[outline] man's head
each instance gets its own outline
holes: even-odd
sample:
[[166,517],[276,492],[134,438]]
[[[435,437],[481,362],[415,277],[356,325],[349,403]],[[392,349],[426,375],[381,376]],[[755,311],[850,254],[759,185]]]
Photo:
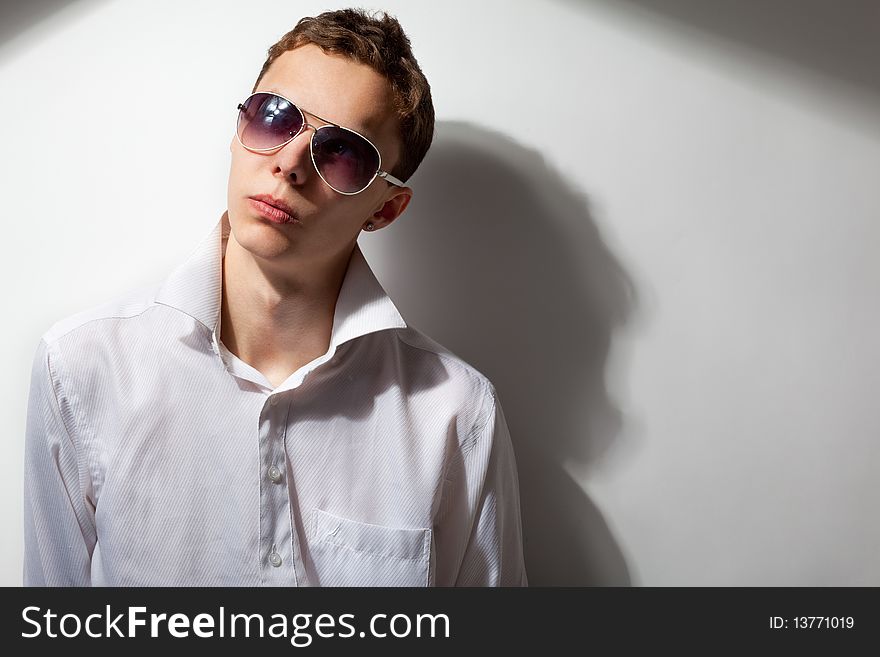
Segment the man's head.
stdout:
[[[434,114],[429,86],[411,51],[409,41],[398,22],[385,14],[376,19],[359,10],[347,9],[301,19],[293,29],[272,46],[252,91],[274,91],[302,108],[307,122],[316,128],[330,122],[356,131],[371,140],[381,154],[382,168],[405,183],[423,159],[433,138]],[[371,222],[377,230],[391,223],[403,212],[412,195],[411,188],[394,186],[379,176],[359,194],[344,195],[331,188],[318,175],[310,158],[309,143],[315,131],[307,126],[291,141],[276,150],[256,153],[244,147],[234,135],[230,147],[232,155],[228,194],[229,218],[235,240],[254,255],[284,266],[285,254],[295,253],[298,261],[334,259],[350,251],[361,229]],[[250,196],[269,195],[290,205],[300,223],[274,224],[262,218],[254,209]]]

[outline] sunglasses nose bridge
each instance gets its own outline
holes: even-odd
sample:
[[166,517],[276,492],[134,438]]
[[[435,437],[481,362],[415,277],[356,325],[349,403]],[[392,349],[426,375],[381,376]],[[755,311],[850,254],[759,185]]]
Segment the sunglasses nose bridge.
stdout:
[[[299,129],[289,137],[287,141],[280,145],[279,148],[286,146],[307,130],[310,127],[316,134],[319,128],[311,124],[307,121],[303,119],[303,122]],[[310,137],[309,142],[309,147],[310,153],[312,148],[312,140]]]

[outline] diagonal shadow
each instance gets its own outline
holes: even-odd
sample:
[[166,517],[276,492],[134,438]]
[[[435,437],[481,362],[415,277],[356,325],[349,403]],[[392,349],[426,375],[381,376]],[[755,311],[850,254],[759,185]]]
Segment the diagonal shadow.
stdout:
[[40,28],[51,22],[63,22],[70,19],[77,13],[103,5],[108,0],[29,0],[14,2],[0,2],[0,62],[10,58],[16,50],[33,46],[31,39]]
[[814,72],[856,85],[875,97],[876,104],[880,105],[880,12],[880,4],[874,0],[839,0],[835,2],[824,0],[716,0],[709,2],[702,0],[561,0],[567,4],[582,9],[602,7],[618,12],[637,13],[646,20],[665,21],[697,29],[709,35],[758,50]]
[[514,443],[519,471],[526,559],[529,585],[631,585],[630,570],[612,531],[599,509],[562,466],[568,461],[596,465],[609,449],[620,447],[621,414],[606,391],[604,375],[613,331],[625,323],[635,305],[635,286],[602,239],[584,194],[574,189],[535,152],[498,133],[465,122],[439,122],[431,151],[410,183],[415,192],[407,213],[382,233],[382,239],[367,245],[383,255],[372,259],[378,276],[409,322],[485,373],[497,388]]
[[30,0],[26,2],[6,2],[0,3],[0,46],[4,45],[15,36],[24,32],[69,5],[75,4],[78,0]]

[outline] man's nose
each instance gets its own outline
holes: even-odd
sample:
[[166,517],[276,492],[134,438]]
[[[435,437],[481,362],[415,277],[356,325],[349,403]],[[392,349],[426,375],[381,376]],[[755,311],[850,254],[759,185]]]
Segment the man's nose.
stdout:
[[316,131],[316,127],[306,122],[296,136],[278,150],[275,154],[277,165],[288,177],[300,183],[304,182],[313,172],[313,167],[311,159],[310,144],[313,135],[309,129]]

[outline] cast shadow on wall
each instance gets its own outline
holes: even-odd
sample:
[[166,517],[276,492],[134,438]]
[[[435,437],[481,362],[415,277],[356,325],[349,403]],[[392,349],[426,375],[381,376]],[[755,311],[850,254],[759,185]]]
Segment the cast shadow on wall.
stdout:
[[100,8],[107,3],[106,0],[29,0],[21,2],[0,2],[0,63],[10,59],[19,51],[34,48],[41,42],[40,32],[43,27],[52,23],[54,31],[80,16]]
[[472,124],[438,121],[433,144],[418,172],[408,182],[415,192],[407,212],[369,244],[383,255],[373,260],[377,275],[408,321],[487,375],[496,386],[512,436],[519,470],[527,572],[531,586],[632,585],[631,573],[617,540],[601,512],[561,465],[567,461],[598,468],[603,455],[619,441],[623,419],[605,387],[605,369],[613,332],[629,319],[636,303],[635,285],[600,236],[584,194],[570,186],[536,151],[520,146],[506,136]]

